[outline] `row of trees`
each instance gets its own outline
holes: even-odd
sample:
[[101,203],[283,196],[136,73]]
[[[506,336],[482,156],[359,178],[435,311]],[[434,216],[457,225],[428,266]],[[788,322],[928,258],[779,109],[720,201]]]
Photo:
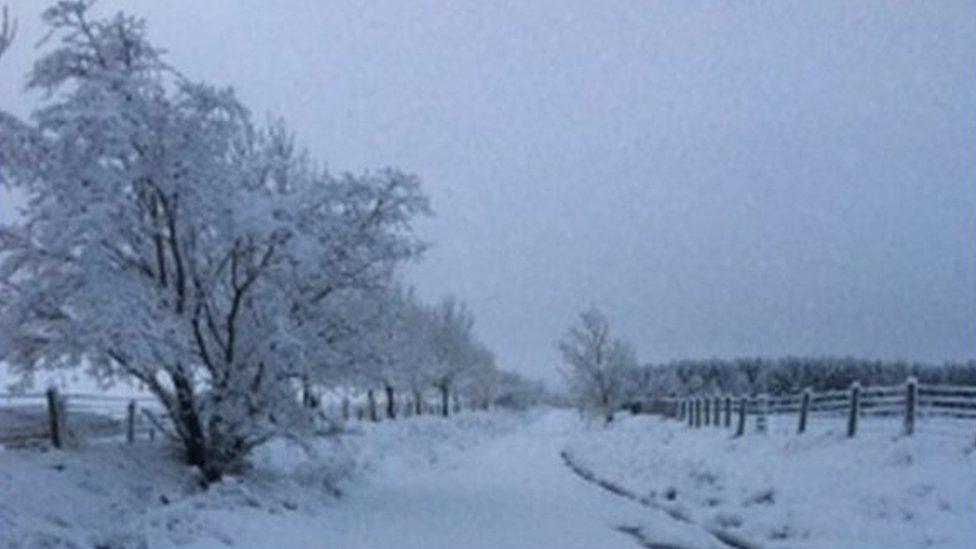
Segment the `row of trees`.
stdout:
[[912,375],[922,383],[943,384],[976,385],[976,361],[956,363],[928,364],[914,362],[870,360],[847,357],[784,357],[780,358],[758,358],[687,360],[644,366],[630,373],[631,396],[637,398],[670,395],[758,394],[763,393],[774,395],[794,394],[808,387],[818,391],[846,389],[855,381],[865,385],[889,386],[902,383]]
[[[43,92],[44,100],[27,122],[0,109],[0,183],[28,199],[21,219],[0,228],[0,359],[27,383],[41,370],[83,367],[104,384],[132,379],[156,396],[167,412],[188,460],[212,480],[243,461],[252,448],[275,436],[306,436],[315,427],[317,396],[323,388],[384,389],[393,411],[393,395],[437,387],[446,413],[449,394],[463,392],[470,400],[487,406],[507,376],[496,369],[493,355],[473,336],[471,314],[455,299],[427,307],[396,284],[398,266],[419,256],[425,246],[413,233],[412,222],[430,209],[416,177],[391,168],[361,175],[333,175],[311,160],[280,120],[257,124],[232,91],[189,80],[164,61],[161,51],[147,40],[143,21],[121,13],[105,20],[91,17],[92,0],[64,0],[43,12],[50,30],[45,51],[30,73],[27,88]],[[5,18],[0,33],[0,54],[10,46],[14,31]]]
[[557,344],[566,366],[563,372],[571,395],[579,407],[598,413],[608,422],[612,421],[615,410],[627,402],[667,396],[738,394],[794,394],[808,387],[818,391],[846,389],[855,381],[865,385],[893,385],[904,382],[909,376],[915,376],[921,383],[976,385],[976,361],[936,365],[898,361],[867,360],[847,357],[803,357],[684,360],[658,364],[638,365],[631,346],[624,340],[612,336],[609,322],[600,311],[593,308],[581,313],[578,320]]
[[305,389],[313,401],[318,399],[317,391],[326,390],[341,397],[343,416],[349,416],[350,398],[365,394],[371,419],[377,419],[378,391],[383,393],[386,417],[393,420],[408,404],[413,414],[423,414],[429,390],[436,390],[440,415],[447,416],[464,401],[466,407],[486,410],[494,406],[522,408],[537,402],[542,396],[542,387],[514,373],[497,368],[494,354],[474,336],[474,319],[464,304],[449,296],[434,305],[422,304],[412,292],[395,289],[358,298],[334,318],[346,326],[350,336],[335,341],[332,350],[336,356],[331,362],[336,368],[321,368]]

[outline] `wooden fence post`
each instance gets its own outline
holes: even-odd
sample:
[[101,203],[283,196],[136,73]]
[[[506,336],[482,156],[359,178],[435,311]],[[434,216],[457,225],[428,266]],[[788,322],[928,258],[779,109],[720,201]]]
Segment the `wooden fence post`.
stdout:
[[860,384],[856,381],[852,383],[850,390],[850,398],[849,413],[847,431],[847,435],[850,439],[856,435],[860,410]]
[[713,409],[714,414],[713,421],[714,426],[719,427],[721,423],[721,397],[716,396],[713,401],[714,411]]
[[724,428],[731,428],[732,404],[732,396],[725,396],[725,417]]
[[738,423],[736,432],[735,436],[740,437],[745,434],[745,430],[747,410],[747,405],[748,399],[744,396],[739,398],[739,412]]
[[63,411],[58,391],[55,387],[50,387],[47,391],[47,400],[50,438],[53,446],[58,449],[62,448],[63,441],[62,434],[62,413]]
[[707,397],[703,399],[704,403],[704,413],[703,411],[704,419],[704,424],[707,428],[711,423],[711,399]]
[[701,411],[702,413],[702,403],[700,398],[696,398],[694,402],[695,414],[694,425],[696,428],[700,428],[702,424]]
[[692,403],[691,399],[685,399],[686,409],[687,414],[686,415],[686,419],[689,427],[693,427],[693,416]]
[[908,436],[913,435],[915,428],[915,422],[917,405],[918,389],[917,379],[913,376],[907,378],[906,386],[905,405],[904,430],[904,434]]
[[126,430],[126,440],[128,444],[133,444],[135,441],[135,428],[136,406],[136,402],[133,398],[129,403],[127,407]]
[[811,388],[805,388],[802,393],[799,420],[797,432],[800,434],[804,433],[806,429],[809,409],[812,393]]

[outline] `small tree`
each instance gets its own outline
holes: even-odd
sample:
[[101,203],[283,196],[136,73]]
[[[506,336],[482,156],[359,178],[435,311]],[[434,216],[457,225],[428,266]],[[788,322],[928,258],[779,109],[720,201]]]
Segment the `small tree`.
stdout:
[[571,391],[581,408],[597,411],[609,424],[614,418],[614,414],[625,388],[625,377],[636,368],[636,359],[632,347],[625,341],[612,338],[609,323],[605,316],[594,307],[579,314],[578,324],[571,326],[557,346],[567,368],[562,371]]

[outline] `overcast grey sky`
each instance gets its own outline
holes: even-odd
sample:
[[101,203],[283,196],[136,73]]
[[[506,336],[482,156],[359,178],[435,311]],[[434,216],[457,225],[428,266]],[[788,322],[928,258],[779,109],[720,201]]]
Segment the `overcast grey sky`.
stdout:
[[[422,176],[438,215],[420,226],[435,247],[408,276],[430,300],[450,291],[471,303],[481,336],[497,351],[501,366],[551,380],[558,359],[552,345],[579,310],[592,302],[603,308],[644,360],[739,355],[832,354],[934,360],[976,357],[976,3],[969,1],[561,1],[138,1],[101,1],[100,11],[126,10],[147,17],[153,39],[170,50],[170,61],[192,78],[233,86],[255,113],[281,113],[313,153],[336,171],[397,166]],[[2,107],[24,114],[34,99],[20,92],[42,30],[37,17],[46,1],[8,1],[20,21],[20,37],[0,66]],[[10,199],[0,201],[0,217],[10,219]]]

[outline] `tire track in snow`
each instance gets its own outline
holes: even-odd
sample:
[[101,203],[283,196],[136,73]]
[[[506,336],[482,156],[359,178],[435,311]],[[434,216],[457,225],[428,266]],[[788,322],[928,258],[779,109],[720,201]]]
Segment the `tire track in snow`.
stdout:
[[[640,496],[613,482],[599,477],[592,471],[577,463],[567,451],[563,450],[560,455],[564,463],[572,472],[585,481],[592,483],[618,496],[635,502],[641,505],[655,510],[664,512],[676,520],[697,526],[711,534],[716,540],[724,545],[734,549],[762,549],[759,545],[743,539],[739,536],[718,528],[711,528],[695,522],[677,511],[662,506],[655,503],[649,498]],[[627,526],[622,526],[617,529],[634,537],[646,547],[657,549],[687,549],[666,544],[656,544],[647,538],[640,528]]]

